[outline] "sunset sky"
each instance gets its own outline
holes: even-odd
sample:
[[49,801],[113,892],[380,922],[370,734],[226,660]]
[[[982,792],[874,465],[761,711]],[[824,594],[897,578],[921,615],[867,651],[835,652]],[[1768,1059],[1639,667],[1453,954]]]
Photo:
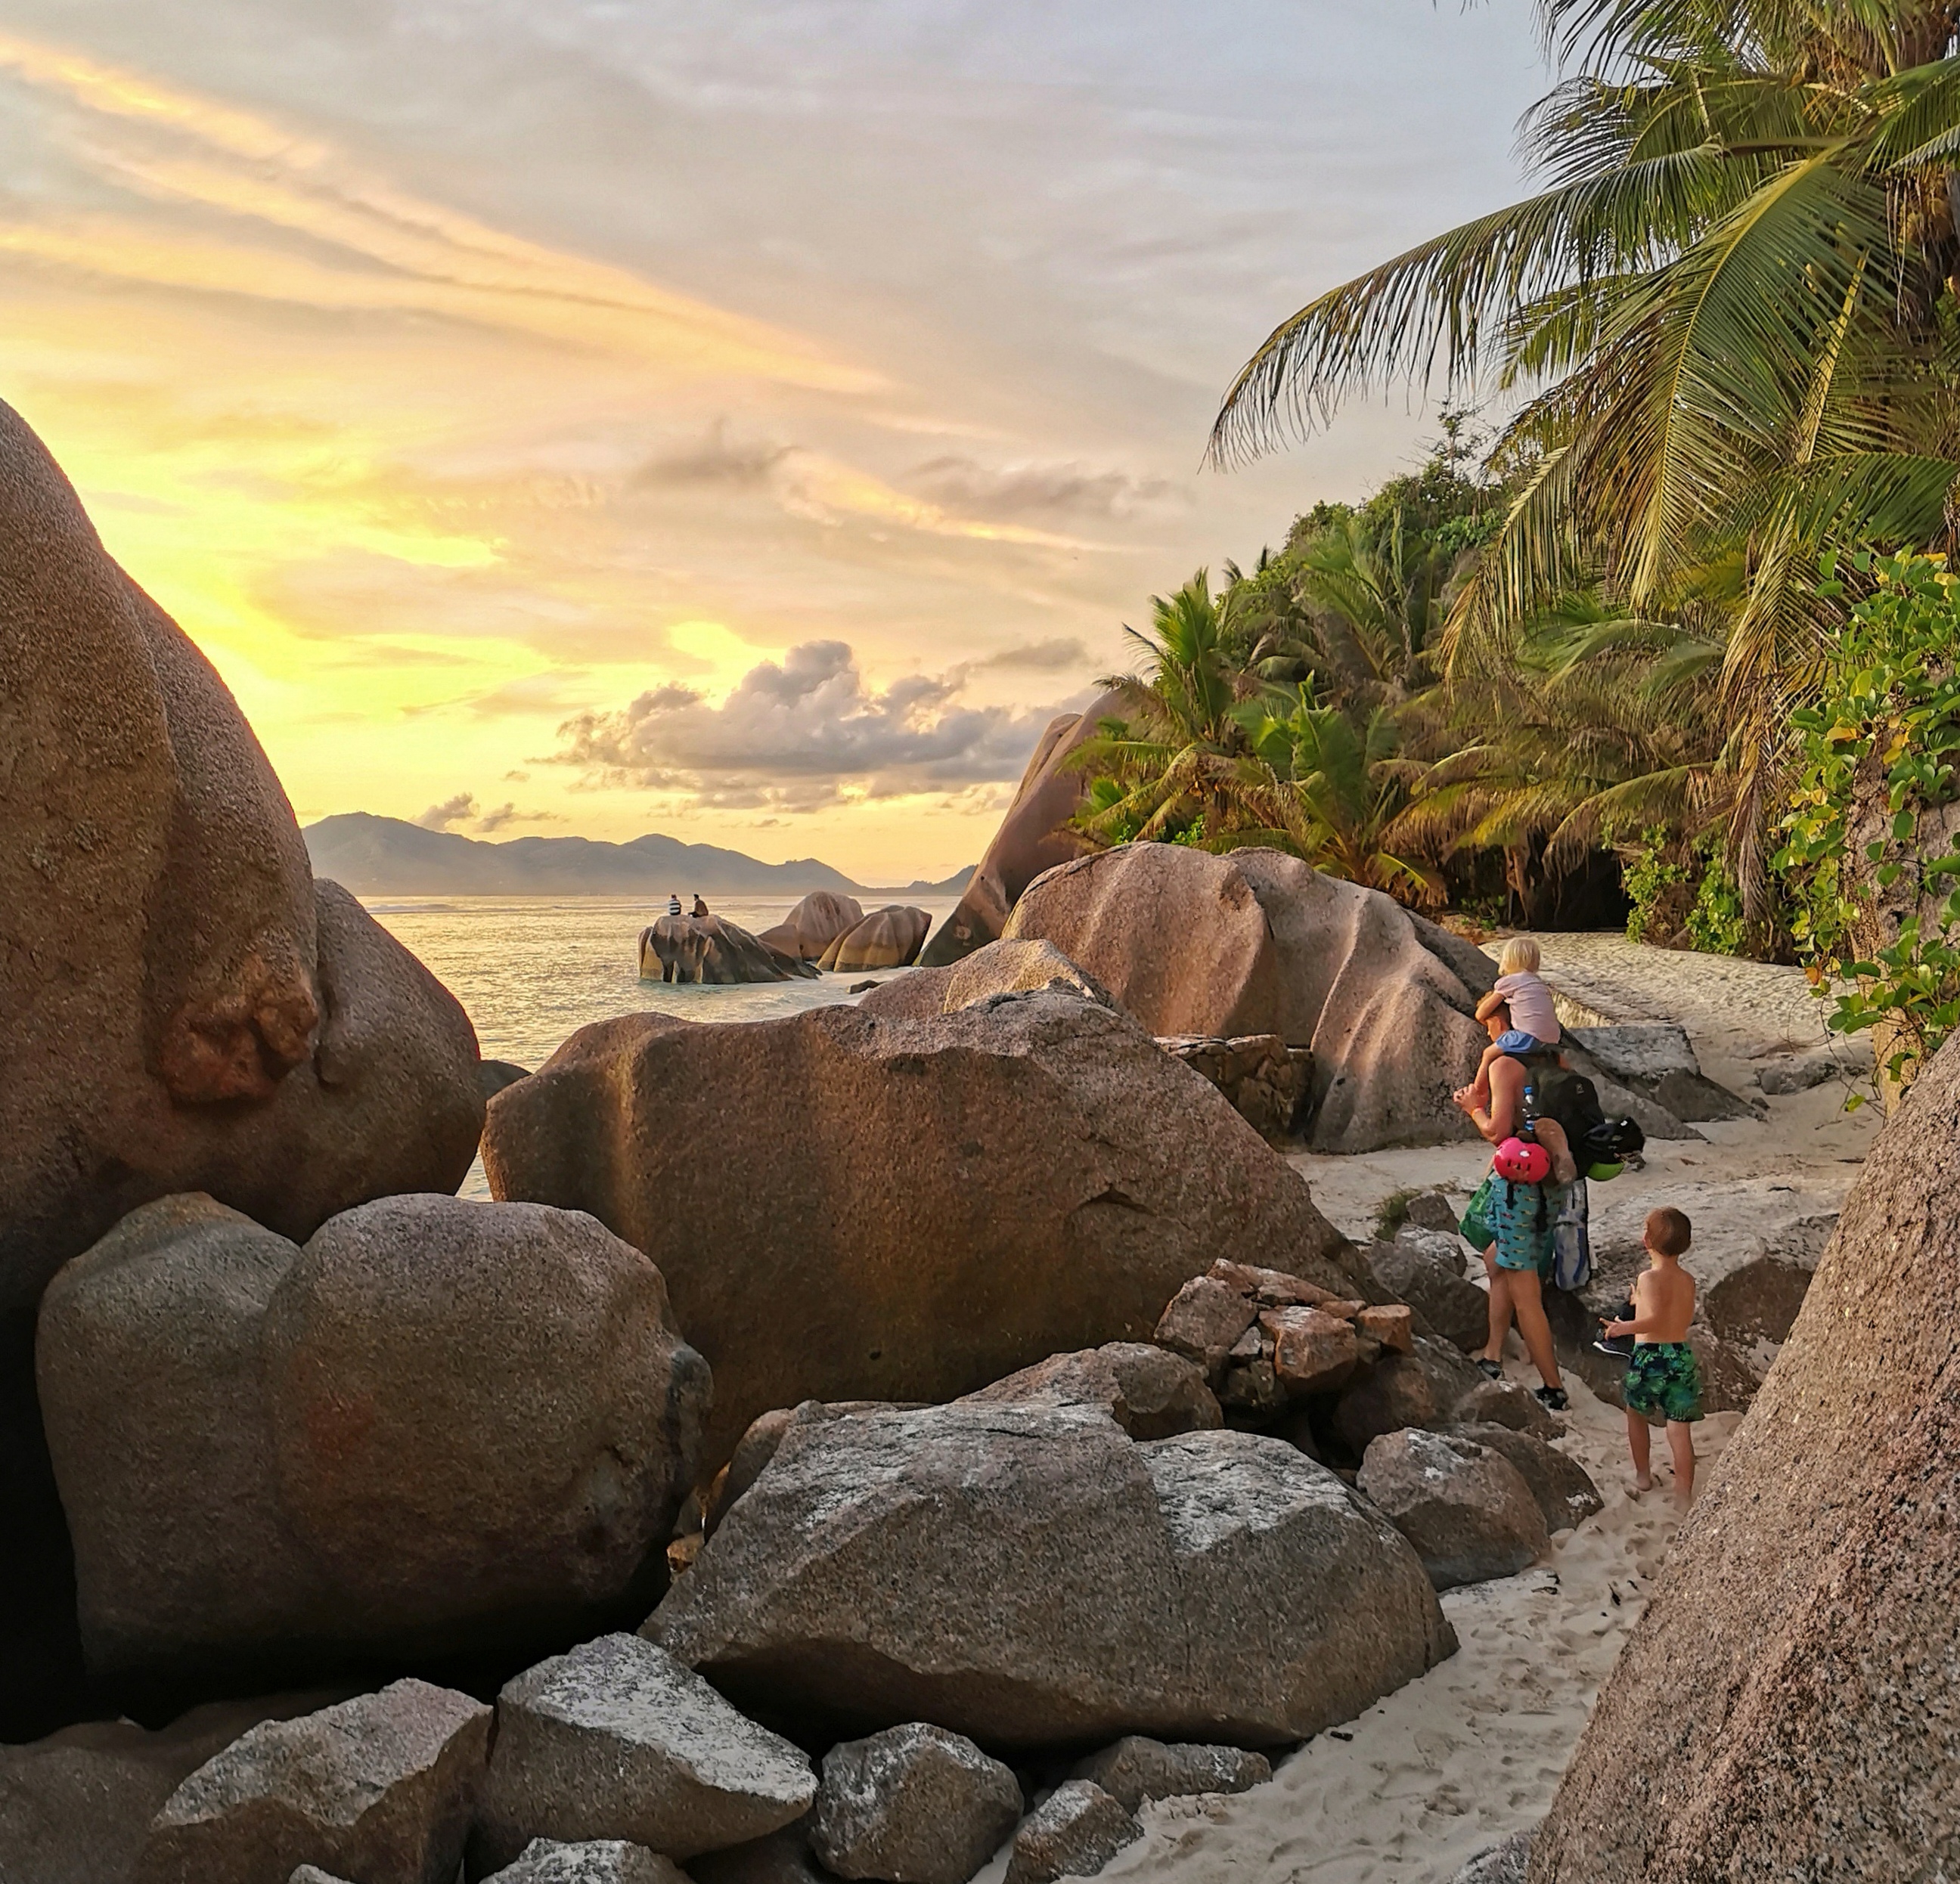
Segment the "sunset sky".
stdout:
[[1524,0],[11,0],[0,20],[0,392],[47,440],[114,552],[197,640],[235,690],[304,821],[365,809],[482,836],[663,831],[774,859],[815,854],[869,882],[941,875],[978,856],[1040,726],[1125,656],[1119,628],[1201,564],[1251,558],[1316,497],[1351,495],[1416,459],[1434,424],[1398,396],[1247,472],[1199,469],[1218,394],[1266,332],[1319,289],[1517,191],[1513,120],[1546,83]]

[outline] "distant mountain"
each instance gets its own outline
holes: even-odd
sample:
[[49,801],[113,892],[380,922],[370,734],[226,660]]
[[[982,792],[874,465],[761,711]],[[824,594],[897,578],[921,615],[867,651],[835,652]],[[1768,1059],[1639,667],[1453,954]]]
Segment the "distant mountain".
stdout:
[[[398,819],[358,812],[330,816],[303,831],[315,872],[360,895],[495,894],[740,894],[798,895],[819,888],[862,894],[864,888],[818,859],[768,864],[737,852],[649,834],[622,844],[571,837],[527,836],[496,844],[431,830]],[[940,884],[918,880],[905,887],[908,893],[952,895],[960,893],[973,872],[970,866]]]

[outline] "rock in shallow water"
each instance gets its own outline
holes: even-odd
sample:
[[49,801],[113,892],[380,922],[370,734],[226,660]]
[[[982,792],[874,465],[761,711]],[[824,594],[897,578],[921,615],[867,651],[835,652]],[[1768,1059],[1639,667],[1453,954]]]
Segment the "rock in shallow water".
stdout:
[[135,1870],[136,1884],[275,1884],[304,1862],[357,1879],[384,1878],[405,1884],[450,1884],[460,1861],[484,1768],[492,1711],[466,1695],[409,1679],[297,1720],[268,1723],[251,1730],[183,1781],[153,1822]]
[[388,1199],[332,1218],[301,1250],[203,1197],[166,1199],[136,1213],[63,1270],[43,1300],[39,1346],[42,1401],[74,1541],[84,1637],[94,1666],[213,1685],[265,1666],[300,1670],[377,1649],[428,1654],[522,1642],[628,1593],[671,1525],[694,1473],[707,1371],[673,1326],[659,1275],[644,1257],[585,1216],[425,1196]]
[[856,1732],[928,1720],[997,1749],[1052,1746],[1142,1732],[1166,1738],[1284,1743],[1347,1718],[1453,1651],[1455,1642],[1414,1554],[1393,1527],[1332,1475],[1281,1441],[1229,1431],[1198,1432],[1138,1445],[1099,1412],[973,1403],[791,1422],[770,1463],[647,1625],[646,1631],[749,1706]]
[[987,1755],[969,1739],[928,1724],[912,1723],[866,1739],[840,1743],[826,1755],[811,1835],[812,1847],[822,1864],[842,1878],[891,1880],[892,1884],[964,1884],[1011,1833],[1022,1813],[1022,1790],[1011,1769]]
[[488,1867],[512,1861],[534,1837],[562,1840],[624,1839],[680,1859],[762,1837],[797,1819],[811,1806],[816,1783],[808,1759],[797,1748],[741,1715],[708,1685],[657,1645],[635,1636],[616,1634],[546,1660],[507,1684],[498,1698],[498,1733],[471,1847],[475,1862]]
[[950,1399],[1058,1354],[1109,1341],[1147,1339],[1168,1299],[1223,1247],[1341,1286],[1332,1256],[1344,1243],[1314,1207],[1303,1181],[1202,1082],[1166,1059],[1130,1020],[1078,998],[1043,991],[925,1021],[891,1021],[836,1006],[779,1021],[697,1026],[634,1015],[581,1030],[539,1071],[493,1101],[484,1158],[496,1194],[587,1209],[660,1263],[681,1325],[716,1371],[707,1460],[719,1463],[758,1414],[800,1401]]

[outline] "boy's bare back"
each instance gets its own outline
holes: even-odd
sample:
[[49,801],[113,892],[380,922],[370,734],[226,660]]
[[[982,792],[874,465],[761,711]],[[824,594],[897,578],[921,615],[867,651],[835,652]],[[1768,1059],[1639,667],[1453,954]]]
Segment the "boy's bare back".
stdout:
[[1636,1338],[1641,1342],[1678,1342],[1685,1340],[1693,1316],[1696,1298],[1695,1282],[1673,1258],[1658,1258],[1634,1280],[1635,1320],[1656,1324],[1642,1331]]

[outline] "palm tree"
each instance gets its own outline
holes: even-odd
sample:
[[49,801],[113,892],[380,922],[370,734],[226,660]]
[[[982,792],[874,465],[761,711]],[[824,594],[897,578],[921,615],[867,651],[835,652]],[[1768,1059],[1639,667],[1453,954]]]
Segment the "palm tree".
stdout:
[[1252,729],[1252,745],[1271,774],[1271,785],[1255,799],[1255,808],[1272,820],[1272,828],[1258,839],[1291,851],[1324,872],[1425,904],[1443,900],[1440,874],[1399,849],[1412,783],[1422,769],[1402,761],[1400,735],[1392,712],[1379,704],[1360,713],[1317,704],[1303,687],[1284,716],[1269,709]]
[[1928,542],[1942,536],[1960,459],[1960,256],[1952,167],[1960,145],[1960,60],[1949,59],[1960,5],[1889,0],[1539,0],[1546,43],[1569,73],[1526,119],[1525,145],[1546,186],[1539,194],[1427,242],[1315,300],[1270,335],[1229,390],[1212,437],[1219,459],[1264,448],[1372,383],[1440,370],[1454,390],[1494,367],[1503,386],[1532,392],[1500,438],[1493,460],[1519,485],[1501,531],[1455,599],[1443,650],[1452,675],[1510,659],[1524,624],[1567,593],[1597,588],[1624,617],[1652,620],[1682,596],[1699,600],[1716,620],[1722,701],[1742,734],[1729,845],[1753,898],[1760,889],[1764,809],[1790,696],[1813,675],[1838,604],[1818,601],[1808,579],[1827,545]]
[[1172,596],[1152,597],[1152,628],[1124,630],[1146,657],[1144,674],[1106,676],[1100,684],[1117,694],[1122,709],[1071,755],[1070,766],[1092,775],[1086,802],[1074,827],[1099,844],[1197,834],[1213,847],[1229,847],[1232,832],[1266,821],[1249,807],[1271,782],[1249,742],[1239,679],[1223,648],[1225,622],[1220,601],[1211,593],[1208,570],[1201,569]]

